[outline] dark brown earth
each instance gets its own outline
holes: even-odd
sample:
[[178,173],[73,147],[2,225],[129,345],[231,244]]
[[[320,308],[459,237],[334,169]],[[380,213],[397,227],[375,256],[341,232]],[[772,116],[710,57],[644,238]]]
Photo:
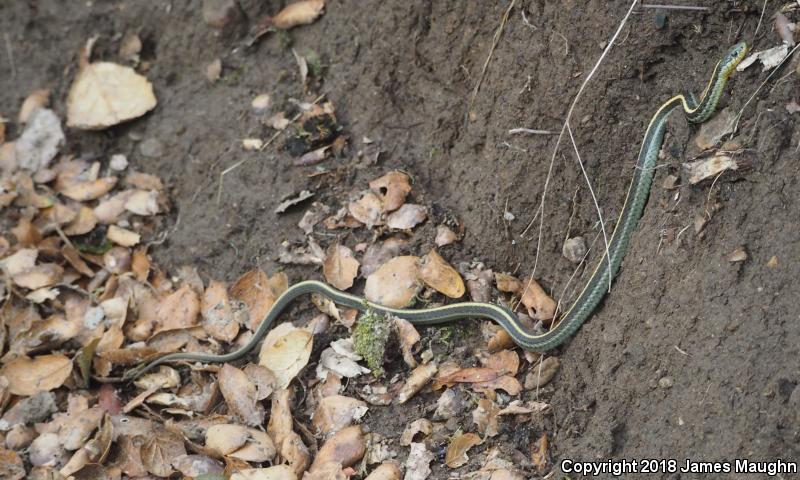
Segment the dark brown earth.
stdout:
[[[12,45],[17,76],[12,76],[5,48],[0,55],[0,112],[14,114],[29,90],[52,87],[56,110],[63,116],[65,95],[74,75],[78,49],[91,35],[101,35],[94,56],[114,61],[121,33],[138,31],[160,105],[144,118],[102,133],[68,132],[69,150],[83,157],[106,161],[112,153],[126,153],[134,168],[161,176],[168,183],[176,212],[167,223],[168,239],[150,251],[168,269],[195,264],[205,277],[231,281],[254,266],[275,272],[279,243],[304,238],[297,226],[303,208],[280,216],[272,212],[283,197],[308,187],[333,208],[389,169],[402,169],[413,176],[415,201],[447,209],[465,222],[465,240],[441,252],[453,264],[478,259],[494,270],[529,274],[536,255],[537,227],[520,236],[538,208],[555,136],[508,135],[516,127],[558,130],[575,93],[626,12],[628,2],[521,0],[512,10],[473,105],[469,100],[508,2],[431,2],[387,0],[329,1],[324,15],[315,24],[265,38],[249,50],[240,46],[249,25],[282,7],[282,2],[241,0],[246,22],[220,32],[204,24],[199,1],[70,2],[17,0],[0,3],[0,29]],[[650,200],[610,297],[576,336],[556,352],[563,364],[554,382],[538,391],[538,399],[552,404],[554,413],[521,427],[505,421],[502,434],[472,452],[494,445],[527,453],[531,442],[547,433],[552,459],[663,458],[710,460],[800,458],[800,314],[797,281],[800,276],[800,198],[797,120],[784,107],[797,98],[798,77],[791,61],[744,111],[737,143],[758,153],[755,169],[706,184],[669,191],[660,187],[667,174],[680,175],[680,163],[700,153],[694,143],[696,131],[675,114]],[[621,207],[642,133],[657,106],[676,91],[700,91],[717,59],[737,40],[753,41],[762,1],[698,1],[711,12],[666,12],[666,26],[658,28],[657,11],[642,10],[632,16],[620,39],[583,95],[572,119],[576,140],[610,228]],[[288,153],[270,147],[263,153],[242,151],[241,138],[272,134],[248,113],[250,99],[263,91],[288,108],[290,97],[308,101],[325,92],[352,143],[345,158],[330,159],[322,166],[336,173],[309,178],[315,167],[292,167]],[[549,189],[537,276],[548,290],[558,294],[574,268],[560,253],[565,235],[594,238],[598,228],[596,213],[570,148],[561,148]],[[374,407],[365,423],[369,428],[393,438],[435,403],[434,393],[415,399],[410,407]],[[737,113],[767,75],[756,66],[734,75],[721,104]],[[324,66],[323,79],[304,94],[289,43],[300,53],[318,52]],[[753,47],[758,51],[779,44],[770,19],[781,2],[769,2]],[[374,165],[354,160],[364,135],[377,142],[384,152]],[[422,255],[433,246],[433,225],[417,230],[412,250]],[[223,80],[212,85],[204,77],[205,66],[219,56],[224,64]],[[146,139],[159,139],[165,150],[156,158],[144,157],[139,146]],[[241,160],[248,161],[225,177],[220,204],[216,198],[219,172]],[[322,277],[313,269],[288,268],[290,281]],[[694,217],[714,211],[701,237],[694,233]],[[743,263],[729,263],[727,255],[744,245],[750,257]],[[435,462],[433,479],[449,479],[450,471]],[[370,237],[359,232],[340,239],[350,245]],[[469,346],[468,335],[457,335],[454,348]],[[504,209],[517,218],[504,224]],[[577,189],[575,217],[569,222]],[[463,327],[477,333],[477,322]],[[473,428],[467,414],[462,427]]]

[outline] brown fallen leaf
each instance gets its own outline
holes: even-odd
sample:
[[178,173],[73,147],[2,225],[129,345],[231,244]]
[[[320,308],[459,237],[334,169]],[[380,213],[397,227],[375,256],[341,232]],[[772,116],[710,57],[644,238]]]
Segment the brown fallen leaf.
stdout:
[[436,235],[434,241],[437,247],[447,246],[456,242],[459,240],[459,236],[455,232],[445,225],[438,225],[436,229]]
[[38,108],[48,107],[50,95],[50,89],[38,89],[30,93],[23,102],[18,117],[18,123],[23,124],[27,123],[33,111]]
[[420,277],[425,284],[445,295],[452,298],[459,298],[463,296],[465,292],[465,286],[463,280],[456,270],[445,261],[435,250],[432,250],[421,259],[419,271]]
[[107,229],[107,239],[119,245],[126,247],[132,247],[140,243],[141,238],[138,233],[112,225]]
[[326,281],[338,289],[345,290],[351,287],[358,272],[359,262],[354,258],[352,250],[345,246],[336,243],[331,245],[328,249],[327,256],[323,265],[323,271]]
[[280,294],[288,288],[288,278],[285,273],[279,272],[270,279],[260,268],[244,274],[231,286],[229,292],[231,297],[241,301],[247,305],[250,317],[248,325],[251,330],[256,330],[265,317]]
[[421,223],[427,218],[427,208],[421,205],[413,204],[404,204],[397,210],[389,214],[386,218],[386,224],[388,228],[399,230],[409,230]]
[[367,191],[359,199],[348,204],[348,210],[350,214],[354,218],[365,225],[370,229],[374,226],[384,224],[383,215],[384,207],[380,197],[371,191]]
[[354,421],[359,419],[367,412],[368,408],[365,402],[354,398],[338,395],[332,395],[321,399],[318,404],[314,414],[312,423],[318,434],[325,437],[351,425]]
[[0,375],[5,376],[9,382],[8,391],[14,395],[25,396],[31,396],[39,392],[52,390],[62,385],[71,374],[73,365],[71,360],[62,354],[51,354],[30,358],[22,356],[8,362],[0,370]]
[[395,461],[386,461],[373,470],[364,480],[401,480],[402,474],[400,467]]
[[267,468],[255,468],[241,469],[234,473],[232,473],[229,480],[297,480],[298,478],[293,469],[287,465],[277,465]]
[[405,473],[404,480],[424,480],[430,477],[431,471],[429,464],[434,460],[435,456],[432,452],[428,451],[424,443],[412,443],[410,446],[410,451],[405,463]]
[[392,259],[385,263],[367,278],[364,294],[367,299],[374,302],[388,307],[401,308],[410,305],[421,287],[419,280],[418,256],[400,256]]
[[60,265],[52,263],[44,263],[35,266],[25,271],[12,276],[13,282],[19,286],[33,290],[57,284],[61,281],[64,273],[64,269]]
[[289,4],[285,7],[277,14],[270,19],[269,24],[275,28],[283,30],[287,30],[299,25],[303,25],[313,23],[323,12],[325,5],[325,0],[303,0]]
[[218,424],[210,426],[206,431],[205,436],[205,446],[212,452],[220,457],[228,455],[234,452],[245,445],[250,436],[247,428],[243,426],[232,424]]
[[201,304],[201,313],[203,321],[203,325],[207,332],[215,339],[227,342],[233,341],[239,333],[239,323],[235,317],[230,302],[228,295],[228,291],[224,283],[216,281],[211,281],[208,287],[204,291]]
[[530,390],[535,389],[545,385],[550,382],[557,372],[560,367],[560,360],[556,357],[547,357],[541,362],[533,366],[528,373],[525,380],[525,389]]
[[309,470],[312,473],[326,463],[335,462],[345,467],[352,466],[362,458],[366,451],[366,446],[362,430],[360,426],[350,426],[339,431],[331,437],[322,445]]
[[222,367],[218,375],[218,385],[228,407],[229,411],[239,419],[246,425],[255,426],[262,424],[266,413],[257,398],[257,390],[255,385],[243,371],[226,363]]
[[[407,425],[400,437],[400,445],[405,446],[409,446],[417,440],[421,440],[433,431],[433,425],[429,420],[422,418],[413,421]],[[417,438],[421,432],[423,438]]]
[[69,91],[67,99],[67,126],[87,130],[100,130],[141,116],[155,107],[157,103],[152,86],[147,79],[130,68],[109,62],[97,62],[89,64],[82,65]]
[[480,437],[473,433],[467,433],[456,436],[447,447],[445,458],[445,464],[451,468],[457,468],[463,466],[468,462],[469,458],[467,455],[468,450],[474,446],[478,445],[482,442]]
[[534,279],[528,278],[522,282],[524,286],[522,292],[521,299],[521,303],[527,308],[529,316],[537,320],[544,321],[551,320],[555,313],[556,303],[541,287]]
[[549,445],[547,434],[543,432],[539,439],[530,445],[531,459],[532,462],[539,472],[543,472],[548,464],[548,458],[549,454],[548,449],[548,443]]
[[110,191],[117,184],[118,178],[113,176],[74,183],[60,190],[60,193],[70,199],[82,202],[98,199]]
[[382,264],[399,255],[408,245],[408,241],[397,236],[388,238],[380,243],[373,244],[368,246],[362,258],[361,272],[361,276],[366,278],[379,268]]
[[404,319],[393,317],[393,319],[404,361],[410,368],[417,368],[417,362],[413,355],[413,348],[422,338],[412,323]]
[[160,429],[151,437],[147,438],[141,448],[141,455],[142,463],[149,473],[162,477],[169,477],[174,471],[172,464],[172,460],[178,457],[186,454],[183,439],[178,435],[165,429]]
[[306,366],[310,358],[313,344],[313,336],[308,331],[294,327],[291,323],[283,323],[274,328],[267,334],[259,354],[259,364],[270,369],[275,375],[277,388],[282,389],[286,388],[294,377]]
[[392,171],[376,179],[369,182],[369,187],[378,194],[382,196],[385,212],[392,212],[401,207],[405,202],[406,197],[411,190],[410,180],[407,174],[397,171]]
[[159,304],[157,312],[158,325],[153,333],[190,327],[198,324],[198,320],[200,308],[200,301],[197,295],[189,285],[184,284],[178,290],[164,298]]
[[427,385],[436,373],[438,368],[434,361],[425,365],[421,365],[413,370],[396,397],[396,402],[399,404],[403,404],[419,391],[426,385]]
[[499,409],[495,403],[489,399],[483,398],[478,401],[478,405],[472,413],[473,422],[477,427],[478,431],[486,437],[493,437],[499,434],[499,427],[497,417],[499,413]]

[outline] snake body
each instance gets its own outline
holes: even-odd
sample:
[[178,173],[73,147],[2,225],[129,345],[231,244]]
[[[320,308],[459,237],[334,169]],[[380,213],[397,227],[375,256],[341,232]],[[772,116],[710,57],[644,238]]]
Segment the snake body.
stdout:
[[463,318],[475,317],[493,320],[502,326],[519,346],[527,350],[543,352],[560,345],[580,328],[604,297],[621,264],[631,237],[644,210],[649,194],[669,115],[678,107],[682,107],[688,122],[703,123],[713,114],[729,77],[748,50],[746,43],[737,43],[716,65],[709,81],[699,101],[691,95],[678,94],[661,105],[650,121],[645,133],[627,194],[618,220],[608,244],[608,254],[601,258],[584,288],[572,305],[560,318],[553,328],[544,333],[536,334],[525,327],[511,310],[503,306],[488,303],[466,302],[426,309],[398,309],[386,307],[334,288],[322,282],[310,280],[292,285],[279,297],[248,343],[235,351],[220,355],[196,353],[175,353],[164,356],[126,372],[124,379],[135,378],[161,364],[178,361],[229,362],[243,357],[263,339],[272,324],[294,299],[305,294],[315,293],[323,295],[338,304],[364,311],[370,309],[378,313],[395,315],[417,325],[433,325]]

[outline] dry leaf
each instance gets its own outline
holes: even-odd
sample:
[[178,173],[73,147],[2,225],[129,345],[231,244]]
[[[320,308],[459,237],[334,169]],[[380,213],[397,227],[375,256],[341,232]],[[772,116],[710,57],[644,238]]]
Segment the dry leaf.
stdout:
[[227,288],[224,283],[216,281],[211,281],[209,285],[205,290],[202,297],[201,310],[204,329],[215,339],[227,342],[233,341],[239,333],[239,323],[235,317],[229,300]]
[[486,437],[493,437],[499,434],[498,416],[499,410],[496,404],[489,399],[483,398],[478,401],[478,405],[472,414],[473,422],[477,427],[479,432],[483,434]]
[[436,229],[436,234],[434,242],[439,247],[449,245],[455,243],[459,238],[455,232],[445,225],[438,225]]
[[107,231],[107,238],[111,241],[119,245],[126,247],[132,247],[136,245],[140,242],[140,235],[132,231],[118,227],[115,225],[110,225]]
[[540,438],[530,446],[531,456],[531,461],[541,473],[547,467],[548,461],[548,441],[547,434],[543,432]]
[[417,367],[417,362],[413,355],[413,348],[420,340],[422,338],[412,323],[404,319],[393,317],[394,322],[404,361],[409,367],[413,368]]
[[259,364],[268,368],[276,375],[277,388],[282,389],[287,387],[291,381],[307,364],[311,354],[313,343],[313,337],[308,331],[294,327],[291,323],[283,323],[274,328],[267,334],[259,354]]
[[108,62],[96,62],[84,66],[78,73],[70,89],[67,100],[67,126],[87,130],[98,130],[136,118],[153,109],[157,103],[152,86],[146,78],[138,74],[131,68]]
[[400,445],[405,446],[410,446],[416,440],[422,440],[422,438],[417,438],[418,433],[422,433],[423,438],[429,435],[433,430],[433,424],[428,420],[424,418],[420,418],[408,424],[401,435],[400,440]]
[[388,461],[383,463],[373,470],[364,480],[401,480],[402,477],[402,473],[398,464],[394,461]]
[[71,360],[62,354],[51,354],[31,358],[19,357],[5,364],[0,370],[0,374],[6,377],[9,382],[8,391],[14,395],[25,396],[31,396],[39,392],[52,390],[62,385],[71,374],[73,365]]
[[454,298],[459,298],[463,296],[465,292],[465,285],[459,273],[442,258],[435,250],[432,250],[421,259],[419,271],[421,279],[429,286],[449,297]]
[[141,455],[142,463],[149,473],[157,476],[164,477],[170,476],[173,473],[172,460],[178,457],[186,454],[186,452],[182,438],[174,433],[161,428],[151,437],[147,438],[141,448]]
[[380,243],[369,245],[363,255],[361,269],[361,275],[366,278],[379,268],[383,264],[397,255],[408,246],[408,241],[398,237],[390,237]]
[[529,390],[535,389],[545,385],[550,382],[560,367],[560,360],[556,357],[548,357],[538,364],[533,366],[528,373],[525,380],[525,388]]
[[427,480],[432,472],[429,466],[430,462],[434,460],[435,455],[428,451],[424,443],[412,443],[410,446],[410,451],[405,463],[406,472],[403,480]]
[[352,466],[362,458],[366,451],[366,446],[364,437],[360,426],[350,426],[339,431],[331,437],[322,445],[309,470],[312,473],[326,463],[335,462],[345,467]]
[[14,156],[19,167],[30,171],[37,171],[48,166],[51,160],[56,156],[60,144],[64,142],[65,137],[61,128],[61,123],[59,118],[52,110],[44,108],[37,108],[32,113],[22,134],[14,143]]
[[527,308],[529,316],[537,320],[544,321],[552,319],[555,313],[556,303],[541,287],[534,279],[528,278],[522,282],[524,286],[521,298],[521,303]]
[[81,202],[98,199],[110,191],[117,184],[118,178],[114,176],[79,182],[74,182],[64,188],[60,189],[60,193],[69,198]]
[[470,448],[481,443],[481,438],[477,435],[473,433],[467,433],[456,436],[447,447],[445,459],[445,464],[451,468],[457,468],[466,464],[470,458],[466,455]]
[[297,480],[298,478],[293,469],[287,465],[277,465],[267,468],[259,468],[241,469],[231,475],[229,480]]
[[426,365],[422,365],[413,370],[398,394],[396,398],[397,403],[402,404],[404,403],[423,388],[433,377],[437,371],[437,365],[432,362]]
[[220,474],[224,473],[224,467],[220,462],[204,455],[180,455],[172,460],[173,467],[187,477],[195,478],[201,475]]
[[327,252],[327,257],[323,265],[323,271],[326,281],[335,287],[341,290],[345,290],[351,287],[358,271],[359,263],[354,257],[352,251],[347,247],[337,243],[330,246]]
[[219,388],[228,406],[229,412],[233,414],[245,424],[251,426],[256,426],[262,424],[265,416],[265,412],[261,404],[258,403],[256,386],[243,371],[226,363],[222,367],[218,375],[218,382]]
[[389,228],[401,230],[407,230],[412,229],[427,218],[427,210],[425,206],[414,204],[404,204],[396,211],[389,214],[386,219],[386,224]]
[[367,278],[364,294],[368,300],[391,308],[402,308],[411,304],[420,288],[418,265],[419,258],[414,256],[401,256],[392,259],[385,263]]
[[333,395],[321,399],[318,404],[314,414],[312,423],[318,433],[324,437],[351,425],[354,420],[358,420],[367,412],[368,408],[365,402],[354,398],[338,395]]
[[185,328],[197,325],[200,306],[200,302],[198,296],[190,286],[184,284],[178,290],[164,298],[160,303],[157,310],[158,325],[153,333],[177,329]]
[[[151,216],[160,212],[161,208],[159,205],[159,192],[155,190],[133,190],[124,201],[124,209],[137,215],[146,216]],[[100,216],[96,210],[96,215]]]
[[356,362],[362,358],[354,352],[352,339],[348,338],[346,339],[341,339],[331,343],[331,347],[326,349],[320,354],[320,358],[316,373],[317,378],[321,379],[325,379],[330,372],[340,377],[353,378],[371,371]]
[[27,123],[27,122],[34,110],[48,106],[50,94],[50,89],[40,89],[32,92],[25,99],[20,109],[18,117],[18,123],[23,124]]
[[271,461],[275,457],[276,451],[275,445],[268,434],[260,430],[253,428],[247,430],[249,437],[247,443],[228,456],[249,462],[259,462],[259,463]]
[[321,15],[325,5],[325,0],[303,0],[290,4],[283,8],[278,14],[271,18],[270,24],[276,28],[286,30],[299,25],[303,25],[312,23]]
[[515,277],[511,275],[503,273],[495,273],[495,282],[499,291],[515,294],[517,294],[523,289],[523,285],[521,281]]
[[245,445],[250,436],[247,428],[243,426],[232,424],[217,424],[209,427],[206,431],[205,443],[206,447],[219,456],[225,456],[234,452]]
[[397,171],[392,171],[383,176],[369,182],[370,188],[377,193],[382,196],[385,211],[390,212],[395,211],[403,205],[408,194],[411,190],[411,186],[409,182],[409,177],[404,173]]
[[245,303],[249,311],[249,326],[251,330],[256,330],[268,313],[275,301],[288,287],[288,278],[285,273],[281,272],[270,278],[261,270],[257,269],[243,274],[229,289],[230,296]]
[[375,225],[383,225],[382,215],[384,208],[380,197],[371,191],[366,191],[359,200],[348,203],[348,210],[351,216],[371,229]]

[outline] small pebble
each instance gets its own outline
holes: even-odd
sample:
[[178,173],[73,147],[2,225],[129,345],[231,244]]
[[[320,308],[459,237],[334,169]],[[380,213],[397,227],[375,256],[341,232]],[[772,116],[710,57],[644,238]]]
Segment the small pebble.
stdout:
[[562,251],[563,256],[567,258],[571,262],[576,264],[581,262],[586,254],[587,248],[583,237],[578,236],[566,240],[563,246]]
[[164,152],[164,147],[162,142],[156,138],[148,138],[142,142],[139,146],[139,150],[142,155],[147,157],[154,158],[161,157]]
[[128,165],[128,161],[125,155],[121,154],[113,154],[110,159],[109,165],[112,170],[118,171],[122,171],[126,169]]
[[265,93],[257,96],[252,100],[251,104],[251,108],[252,112],[258,115],[264,114],[268,112],[272,103],[270,94]]
[[748,259],[748,255],[744,246],[739,246],[732,252],[728,256],[728,261],[733,263],[738,262],[743,262]]
[[658,382],[659,387],[663,389],[667,389],[672,387],[674,384],[673,378],[669,377],[662,377]]

